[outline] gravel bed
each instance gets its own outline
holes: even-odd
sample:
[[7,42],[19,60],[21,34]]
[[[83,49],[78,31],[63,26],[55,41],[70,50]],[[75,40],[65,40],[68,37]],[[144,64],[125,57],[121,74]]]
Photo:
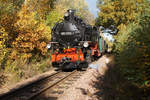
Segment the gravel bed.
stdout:
[[[84,75],[81,76],[80,79],[79,79],[68,89],[64,92],[64,94],[59,97],[58,100],[100,100],[100,97],[98,97],[95,95],[93,94],[98,93],[96,92],[100,90],[97,90],[94,86],[93,88],[94,83],[98,81],[97,78],[100,76],[105,74],[105,72],[108,68],[107,69],[107,64],[110,60],[106,58],[108,57],[104,56],[102,57],[97,61],[93,63],[94,67],[92,68],[88,68]],[[96,66],[98,67],[95,67]]]

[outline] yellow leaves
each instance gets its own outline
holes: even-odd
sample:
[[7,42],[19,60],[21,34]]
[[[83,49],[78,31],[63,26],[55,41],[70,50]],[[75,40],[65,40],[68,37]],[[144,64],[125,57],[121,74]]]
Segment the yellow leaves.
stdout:
[[42,55],[45,55],[48,49],[46,47],[46,43],[44,42],[40,42],[42,43],[38,43],[38,49],[41,51]]
[[117,28],[120,30],[126,30],[126,28],[127,28],[125,24],[120,24]]
[[4,28],[2,27],[0,27],[0,49],[1,49],[5,48],[5,44],[4,44],[6,41],[8,37],[8,35]]
[[37,22],[34,18],[36,13],[34,12],[29,12],[27,9],[23,8],[22,9],[18,14],[19,20],[18,19],[15,25],[17,27],[21,29],[27,28],[25,29],[31,29],[32,27],[36,27],[36,24],[38,24],[38,20]]
[[141,43],[139,41],[135,43],[138,45]]
[[104,11],[106,13],[110,13],[111,12],[109,8],[105,7],[100,10]]
[[36,31],[37,33],[41,33],[40,36],[40,38],[44,38],[44,37],[48,39],[49,41],[51,37],[51,31],[50,27],[49,27],[44,24],[40,23],[37,28]]
[[148,88],[150,88],[150,80],[145,82],[145,86]]
[[25,10],[26,8],[29,12],[33,12],[33,11],[38,13],[38,14],[40,18],[41,19],[45,19],[47,14],[51,11],[54,4],[52,4],[56,1],[54,0],[27,0],[29,1],[26,0],[24,4],[26,4],[23,6],[26,6]]
[[29,53],[27,55],[27,53],[23,54],[22,57],[23,59],[27,59],[33,56],[31,55],[33,54]]
[[12,59],[16,59],[20,58],[20,57],[24,59],[27,59],[33,56],[32,55],[31,53],[23,53],[19,54],[17,49],[13,49],[11,54],[10,55],[11,60]]
[[[103,1],[105,2],[104,4],[100,4],[99,8],[100,10],[99,15],[98,13],[99,17],[104,18],[106,18],[100,22],[98,22],[102,24],[106,24],[111,20],[109,19],[113,20],[113,24],[120,25],[122,23],[127,25],[128,24],[130,23],[128,22],[133,22],[138,18],[136,17],[140,15],[138,14],[142,14],[148,6],[147,7],[145,3],[144,5],[144,0],[113,0],[113,1],[112,0],[108,1]],[[106,20],[107,18],[107,22]]]
[[[51,8],[52,5],[49,4],[51,4],[55,1],[53,0],[24,0],[26,1],[22,0],[18,2],[19,1],[10,0],[4,0],[0,1],[0,8],[2,8],[0,12],[0,57],[0,63],[3,58],[8,50],[7,49],[12,52],[11,53],[10,58],[13,59],[17,59],[21,57],[21,56],[25,58],[29,58],[33,56],[33,54],[35,55],[42,54],[46,54],[47,50],[46,46],[46,42],[51,39],[51,31],[50,27],[45,25],[45,19],[40,19],[42,18],[40,17],[45,18],[45,15],[49,13],[52,9]],[[60,11],[63,9],[59,9]]]
[[16,59],[17,57],[17,52],[18,54],[17,50],[13,49],[15,50],[12,50],[12,54],[11,52],[10,57],[12,59]]
[[3,32],[1,33],[5,32],[5,29],[3,27],[0,27],[0,32]]
[[18,19],[14,26],[16,28],[17,36],[15,40],[13,41],[12,45],[15,49],[12,53],[12,57],[18,56],[20,55],[25,58],[27,58],[32,57],[32,56],[31,52],[35,54],[39,54],[39,53],[44,55],[47,51],[46,47],[46,43],[44,43],[48,40],[50,40],[51,32],[50,28],[44,24],[44,23],[37,20],[35,18],[36,13],[31,11],[30,10],[25,4],[20,11],[17,16]]
[[139,3],[142,3],[144,1],[142,0],[135,0]]

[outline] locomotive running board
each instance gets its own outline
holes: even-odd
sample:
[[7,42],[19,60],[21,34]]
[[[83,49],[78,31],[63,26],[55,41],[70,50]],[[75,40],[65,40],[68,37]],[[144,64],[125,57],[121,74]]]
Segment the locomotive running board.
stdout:
[[54,44],[59,42],[48,42],[52,44]]

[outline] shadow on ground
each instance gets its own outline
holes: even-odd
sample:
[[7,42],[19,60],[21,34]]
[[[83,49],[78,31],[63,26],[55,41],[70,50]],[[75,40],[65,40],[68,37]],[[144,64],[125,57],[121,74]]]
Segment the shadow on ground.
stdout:
[[37,96],[39,97],[32,100],[57,100],[59,98],[50,96],[40,95],[41,96]]
[[145,97],[144,89],[139,88],[132,84],[126,80],[125,79],[121,74],[119,71],[119,69],[116,65],[115,68],[113,65],[109,64],[108,65],[107,63],[108,69],[105,73],[105,74],[101,76],[101,74],[98,78],[98,81],[94,83],[93,87],[94,85],[94,87],[99,90],[93,95],[96,95],[97,96],[99,100],[150,100],[150,98],[149,97]]

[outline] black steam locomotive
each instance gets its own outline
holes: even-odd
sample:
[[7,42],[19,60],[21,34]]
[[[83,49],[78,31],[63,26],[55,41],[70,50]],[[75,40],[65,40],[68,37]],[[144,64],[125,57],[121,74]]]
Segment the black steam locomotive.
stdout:
[[50,43],[49,46],[51,46],[52,51],[52,55],[51,59],[53,67],[54,66],[56,66],[62,69],[63,69],[82,68],[84,64],[85,66],[84,67],[87,67],[87,63],[88,59],[90,59],[93,57],[97,57],[101,55],[101,54],[98,43],[99,42],[100,34],[96,27],[92,27],[92,26],[85,23],[82,19],[77,16],[75,16],[75,10],[68,10],[66,14],[64,15],[64,19],[62,22],[58,23],[53,27],[52,32],[52,38]]

